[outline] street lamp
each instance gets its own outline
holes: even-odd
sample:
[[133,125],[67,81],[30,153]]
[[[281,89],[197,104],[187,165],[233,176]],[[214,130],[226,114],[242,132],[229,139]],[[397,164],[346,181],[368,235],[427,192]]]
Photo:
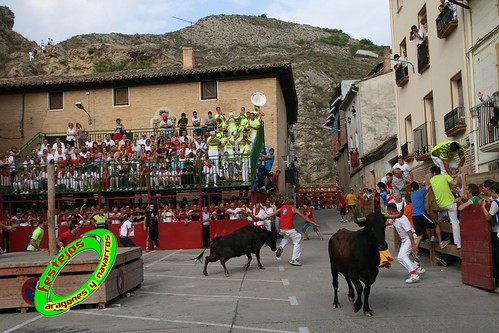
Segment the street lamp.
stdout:
[[356,57],[367,58],[383,59],[387,59],[401,62],[402,63],[406,63],[411,65],[413,70],[413,73],[415,73],[414,65],[410,62],[405,60],[395,60],[394,58],[390,57],[382,57],[377,54],[374,52],[367,50],[365,50],[359,49],[355,54]]
[[75,104],[76,107],[84,111],[88,116],[88,124],[91,125],[92,123],[92,119],[90,114],[89,113],[84,107],[81,101],[76,101]]

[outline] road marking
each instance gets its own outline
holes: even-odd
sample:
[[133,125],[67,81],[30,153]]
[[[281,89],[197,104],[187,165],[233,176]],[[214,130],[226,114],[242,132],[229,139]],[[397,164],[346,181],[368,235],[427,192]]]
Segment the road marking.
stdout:
[[307,328],[309,327],[300,327],[299,329],[299,333],[310,333],[309,329]]
[[182,249],[180,249],[176,251],[165,256],[164,257],[150,263],[144,266],[147,268],[151,267],[151,266],[156,264],[167,258],[176,254],[177,253],[182,251]]
[[3,333],[8,333],[13,332],[21,328],[26,325],[31,323],[43,317],[43,315],[39,315],[39,316],[33,318],[25,321],[9,329],[2,332]]
[[284,267],[285,266],[280,266],[278,267],[279,271],[283,272],[285,270]]
[[161,292],[137,291],[136,294],[148,294],[161,295],[170,296],[191,297],[214,298],[240,299],[244,299],[263,300],[273,301],[290,302],[290,305],[299,305],[295,296],[291,296],[287,299],[272,298],[258,297],[247,296],[229,295],[217,295],[195,294],[171,293]]
[[[226,277],[222,278],[214,278],[202,276],[178,276],[174,275],[152,274],[144,274],[144,277],[162,277],[171,278],[192,279],[213,280],[217,280],[227,282],[233,281],[235,282],[239,282],[243,279],[227,279]],[[289,285],[289,281],[287,279],[277,280],[273,280],[253,279],[249,279],[245,278],[244,281],[257,282],[281,283],[284,285]]]
[[[70,312],[73,314],[81,314],[93,316],[100,316],[116,318],[120,318],[137,320],[156,321],[168,322],[172,323],[185,324],[197,325],[206,326],[221,327],[231,329],[235,329],[253,331],[259,332],[282,333],[298,333],[295,331],[288,331],[272,329],[261,328],[244,326],[209,322],[190,321],[184,320],[176,320],[160,318],[144,317],[137,316],[119,315],[100,312],[96,312],[99,310],[89,311],[84,311],[74,310]],[[309,331],[302,331],[301,327],[299,333],[305,333]]]

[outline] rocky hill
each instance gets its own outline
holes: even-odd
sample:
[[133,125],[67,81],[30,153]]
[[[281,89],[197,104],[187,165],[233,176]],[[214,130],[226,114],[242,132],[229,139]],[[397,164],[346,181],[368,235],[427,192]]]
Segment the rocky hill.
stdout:
[[178,31],[161,35],[145,34],[126,35],[117,33],[79,35],[49,47],[45,56],[37,56],[34,62],[28,62],[27,51],[36,47],[36,43],[27,40],[13,31],[14,15],[7,7],[0,7],[0,77],[14,77],[46,74],[63,75],[77,75],[103,71],[120,70],[133,68],[182,67],[181,46],[194,46],[197,64],[203,66],[236,65],[288,61],[292,63],[299,103],[299,122],[294,126],[295,136],[295,153],[299,158],[303,183],[333,183],[336,174],[335,165],[331,154],[332,138],[330,132],[321,126],[326,117],[333,87],[343,79],[353,79],[365,76],[375,64],[376,60],[357,59],[352,56],[357,48],[380,50],[368,40],[356,41],[340,30],[322,28],[286,22],[261,16],[221,15],[203,18],[192,26]]

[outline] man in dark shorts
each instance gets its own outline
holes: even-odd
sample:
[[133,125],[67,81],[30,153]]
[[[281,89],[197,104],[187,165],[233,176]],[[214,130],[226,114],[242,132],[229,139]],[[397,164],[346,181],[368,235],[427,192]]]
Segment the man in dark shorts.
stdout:
[[439,243],[441,249],[445,248],[449,243],[449,241],[443,241],[439,224],[430,217],[425,214],[425,197],[428,190],[430,186],[426,187],[419,188],[419,184],[416,182],[412,182],[410,187],[414,190],[411,194],[411,199],[413,206],[413,220],[415,229],[417,236],[416,244],[418,247],[424,236],[425,230],[427,228],[435,230]]
[[149,231],[148,234],[148,245],[146,249],[146,252],[149,248],[149,243],[150,245],[150,249],[153,250],[155,248],[159,249],[159,242],[158,237],[159,239],[158,220],[158,216],[154,209],[154,204],[149,204],[147,211],[145,213],[146,221],[145,219],[146,225]]

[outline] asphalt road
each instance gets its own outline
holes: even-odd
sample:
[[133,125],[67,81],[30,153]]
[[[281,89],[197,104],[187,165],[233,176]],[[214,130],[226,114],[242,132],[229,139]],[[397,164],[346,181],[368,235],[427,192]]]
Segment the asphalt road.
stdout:
[[[131,292],[130,296],[116,299],[109,303],[106,309],[79,307],[57,317],[44,317],[34,311],[23,314],[13,311],[0,312],[0,332],[232,332],[433,332],[497,332],[499,328],[499,295],[462,284],[458,263],[448,267],[429,266],[428,258],[422,257],[422,264],[428,270],[419,283],[408,285],[404,282],[409,275],[396,261],[391,269],[382,269],[371,291],[370,304],[374,312],[374,317],[365,317],[361,311],[355,314],[347,296],[347,288],[344,279],[340,276],[339,295],[342,308],[333,310],[332,303],[333,296],[327,249],[328,240],[331,234],[340,228],[356,229],[355,223],[340,224],[336,210],[316,210],[314,213],[326,240],[319,240],[309,228],[311,239],[302,243],[301,267],[290,266],[291,244],[286,247],[281,258],[277,259],[268,247],[262,249],[262,263],[266,269],[258,270],[255,259],[248,271],[244,270],[245,257],[231,259],[227,266],[232,276],[226,278],[219,262],[208,264],[208,277],[203,277],[201,264],[195,265],[193,259],[202,251],[198,250],[153,251],[143,255],[145,280],[142,287]],[[392,230],[387,230],[387,239],[392,246]],[[297,226],[304,224],[298,217]]]

